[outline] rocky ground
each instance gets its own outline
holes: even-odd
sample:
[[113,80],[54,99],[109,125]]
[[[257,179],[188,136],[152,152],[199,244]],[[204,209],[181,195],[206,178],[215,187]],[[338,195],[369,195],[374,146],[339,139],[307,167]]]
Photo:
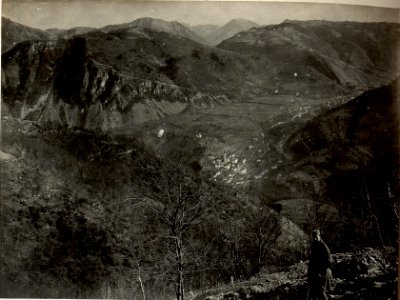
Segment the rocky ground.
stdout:
[[[333,274],[334,278],[333,285],[334,289],[330,294],[330,299],[379,299],[392,300],[397,299],[397,281],[396,274],[397,266],[395,249],[385,249],[381,250],[370,248],[366,248],[354,253],[349,252],[333,254]],[[196,300],[238,300],[247,299],[256,300],[267,299],[278,300],[307,299],[307,288],[306,275],[308,262],[306,261],[277,271],[273,271],[263,270],[253,278],[246,282],[236,283],[213,289],[202,293],[193,298]]]

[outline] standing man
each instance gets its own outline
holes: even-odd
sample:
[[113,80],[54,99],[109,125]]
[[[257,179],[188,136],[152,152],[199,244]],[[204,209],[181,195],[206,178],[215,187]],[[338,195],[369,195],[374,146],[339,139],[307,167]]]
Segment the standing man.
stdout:
[[308,269],[309,298],[308,300],[328,300],[327,290],[332,286],[330,281],[332,276],[331,270],[332,260],[329,248],[321,238],[319,229],[312,232],[313,243],[312,241],[311,251]]

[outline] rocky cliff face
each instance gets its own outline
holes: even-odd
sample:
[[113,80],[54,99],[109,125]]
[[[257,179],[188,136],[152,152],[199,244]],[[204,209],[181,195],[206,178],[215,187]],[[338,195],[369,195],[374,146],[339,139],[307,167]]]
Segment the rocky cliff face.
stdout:
[[136,124],[150,120],[156,120],[171,114],[179,113],[191,105],[198,105],[215,102],[216,103],[224,102],[228,99],[193,91],[185,90],[173,83],[147,78],[142,78],[119,71],[111,64],[100,62],[91,54],[85,38],[73,38],[66,40],[21,43],[3,56],[3,79],[4,103],[11,115],[18,118],[36,121],[40,123],[53,123],[75,127],[83,127],[89,129],[106,129],[119,126]]

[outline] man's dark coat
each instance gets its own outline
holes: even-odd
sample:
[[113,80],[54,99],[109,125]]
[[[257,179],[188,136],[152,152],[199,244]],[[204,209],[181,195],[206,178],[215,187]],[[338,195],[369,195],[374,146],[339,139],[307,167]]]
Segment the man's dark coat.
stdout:
[[310,293],[311,299],[321,299],[323,300],[328,299],[326,292],[331,289],[331,278],[332,276],[331,271],[332,259],[330,251],[327,245],[321,240],[319,241],[314,241],[311,248],[311,252],[309,265],[308,270],[308,281],[310,289]]

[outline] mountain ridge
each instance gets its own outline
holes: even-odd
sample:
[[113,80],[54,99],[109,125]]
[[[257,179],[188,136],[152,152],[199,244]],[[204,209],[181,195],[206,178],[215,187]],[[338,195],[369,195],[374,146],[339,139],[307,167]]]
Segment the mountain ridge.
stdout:
[[241,53],[249,53],[256,56],[285,62],[297,67],[296,76],[302,70],[303,76],[314,77],[306,72],[310,65],[324,75],[344,85],[359,86],[363,80],[372,82],[377,79],[367,79],[368,74],[367,69],[374,70],[373,73],[378,73],[382,70],[389,70],[384,74],[390,74],[390,78],[394,78],[398,72],[396,50],[399,46],[400,24],[377,23],[338,22],[315,21],[289,21],[276,25],[269,25],[251,29],[224,41],[217,47]]
[[203,39],[184,25],[176,21],[164,21],[164,20],[147,17],[142,17],[144,18],[139,18],[131,22],[114,25],[108,25],[99,29],[105,32],[113,31],[119,29],[135,27],[135,26],[144,27],[155,30],[161,30],[169,33],[188,38],[195,41],[200,43],[204,43]]

